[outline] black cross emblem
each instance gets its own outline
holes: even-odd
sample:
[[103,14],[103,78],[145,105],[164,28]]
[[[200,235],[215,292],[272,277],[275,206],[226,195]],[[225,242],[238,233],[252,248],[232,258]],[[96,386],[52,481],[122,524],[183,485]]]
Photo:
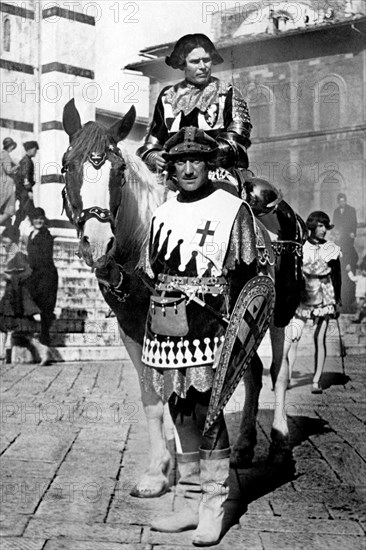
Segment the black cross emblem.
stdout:
[[199,243],[199,246],[203,246],[207,237],[208,236],[210,236],[214,235],[214,231],[209,229],[211,223],[210,221],[206,221],[206,223],[204,229],[197,229],[197,233],[202,235],[201,239]]

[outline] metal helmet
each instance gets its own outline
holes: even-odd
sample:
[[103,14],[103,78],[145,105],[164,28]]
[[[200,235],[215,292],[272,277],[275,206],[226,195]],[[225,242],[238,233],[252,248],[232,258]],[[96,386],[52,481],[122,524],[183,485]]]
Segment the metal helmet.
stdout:
[[282,195],[280,191],[275,188],[271,183],[264,179],[253,177],[251,177],[246,180],[244,185],[246,194],[245,199],[251,207],[255,216],[263,216],[275,210],[276,207],[282,199]]

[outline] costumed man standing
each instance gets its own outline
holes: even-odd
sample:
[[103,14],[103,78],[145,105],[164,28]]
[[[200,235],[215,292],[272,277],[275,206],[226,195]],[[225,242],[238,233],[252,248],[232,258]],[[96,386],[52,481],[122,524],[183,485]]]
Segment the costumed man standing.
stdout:
[[142,378],[146,388],[153,388],[169,405],[177,436],[177,461],[180,477],[176,490],[173,516],[152,521],[152,529],[165,532],[178,532],[194,528],[192,543],[200,547],[218,543],[222,529],[223,504],[228,494],[227,480],[229,472],[229,438],[222,411],[207,433],[203,433],[214,377],[213,365],[220,345],[224,339],[226,325],[208,310],[195,302],[194,297],[198,297],[219,314],[229,315],[244,284],[257,274],[256,241],[252,215],[247,205],[236,196],[214,187],[207,174],[218,152],[217,143],[200,129],[188,127],[181,130],[165,144],[167,151],[164,155],[169,170],[174,170],[179,191],[177,196],[169,200],[157,209],[152,219],[149,243],[141,257],[139,267],[149,278],[153,289],[143,345],[142,360],[145,365]]
[[287,339],[286,344],[289,348],[289,366],[291,371],[296,361],[298,344],[305,324],[308,320],[312,320],[314,325],[314,344],[315,348],[314,367],[314,374],[311,393],[322,393],[321,378],[326,358],[326,335],[330,319],[338,317],[341,303],[341,287],[342,281],[340,264],[341,250],[339,246],[333,242],[325,240],[326,232],[333,228],[328,215],[321,211],[313,211],[306,221],[310,234],[303,248],[303,271],[305,286],[301,302],[291,323],[292,343]]
[[19,200],[19,207],[16,213],[16,218],[14,224],[18,229],[22,221],[31,214],[34,208],[33,195],[32,189],[35,184],[34,171],[35,171],[33,159],[36,155],[40,145],[35,141],[30,141],[23,144],[26,153],[19,163],[19,168],[15,176],[16,192],[16,199]]

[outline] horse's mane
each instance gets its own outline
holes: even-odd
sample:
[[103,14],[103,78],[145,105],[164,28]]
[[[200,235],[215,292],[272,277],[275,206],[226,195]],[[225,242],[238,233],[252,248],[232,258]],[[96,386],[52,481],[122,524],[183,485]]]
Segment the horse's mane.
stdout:
[[169,191],[165,185],[159,183],[156,174],[152,173],[141,159],[134,154],[127,151],[123,150],[122,154],[126,162],[126,182],[122,190],[122,198],[116,225],[116,236],[119,250],[123,255],[122,262],[124,263],[132,257],[138,257],[143,245],[146,240],[151,219],[154,212],[168,197]]

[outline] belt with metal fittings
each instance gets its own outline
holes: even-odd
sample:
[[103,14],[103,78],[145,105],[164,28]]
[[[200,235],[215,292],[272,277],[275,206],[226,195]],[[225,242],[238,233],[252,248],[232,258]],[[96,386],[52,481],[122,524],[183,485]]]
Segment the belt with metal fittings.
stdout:
[[197,291],[198,293],[209,294],[226,294],[228,291],[228,285],[226,279],[223,277],[191,277],[175,276],[163,274],[159,274],[158,279],[157,290],[166,291],[172,291],[181,288],[187,289],[187,287]]
[[289,240],[279,240],[271,242],[272,249],[275,255],[279,256],[283,254],[295,254],[300,257],[302,257],[302,244],[295,241]]
[[318,275],[319,274],[309,273],[304,272],[305,277],[311,279],[329,279],[331,278],[331,274],[330,273],[326,274]]

